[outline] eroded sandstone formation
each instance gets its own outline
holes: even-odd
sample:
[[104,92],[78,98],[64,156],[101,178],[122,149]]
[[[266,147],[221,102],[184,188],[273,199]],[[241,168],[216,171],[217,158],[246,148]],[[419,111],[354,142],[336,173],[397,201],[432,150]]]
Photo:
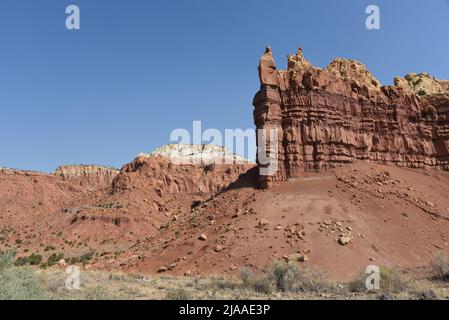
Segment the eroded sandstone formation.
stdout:
[[[264,145],[271,160],[276,158],[278,162],[278,171],[271,175],[260,175],[260,183],[263,188],[274,182],[298,176],[305,171],[319,171],[359,160],[370,160],[382,163],[417,168],[434,168],[447,170],[449,166],[449,82],[436,79],[427,74],[411,74],[401,78],[395,78],[395,86],[381,86],[380,82],[360,62],[340,58],[333,61],[324,69],[315,67],[305,60],[301,49],[294,55],[288,56],[288,70],[277,70],[271,50],[268,47],[260,62],[259,73],[261,87],[254,99],[254,121],[258,129],[278,129],[277,145],[269,141],[258,141],[259,146]],[[259,169],[269,165],[259,162]]]
[[[133,161],[122,168],[119,174],[112,182],[112,192],[116,193],[135,188],[154,189],[160,196],[164,194],[195,194],[209,197],[221,191],[235,181],[239,176],[255,166],[255,165],[244,158],[231,153],[222,147],[210,145],[166,145],[149,154],[142,153]],[[226,159],[221,158],[226,154]]]
[[143,153],[139,154],[140,157],[151,158],[155,156],[166,157],[170,158],[171,162],[178,164],[195,164],[199,165],[218,164],[247,164],[251,162],[243,157],[230,152],[222,146],[210,144],[168,144],[160,147],[150,153]]
[[65,181],[69,181],[77,183],[83,185],[97,187],[106,186],[110,185],[119,172],[117,169],[111,167],[94,165],[65,165],[57,168],[53,174],[60,177]]

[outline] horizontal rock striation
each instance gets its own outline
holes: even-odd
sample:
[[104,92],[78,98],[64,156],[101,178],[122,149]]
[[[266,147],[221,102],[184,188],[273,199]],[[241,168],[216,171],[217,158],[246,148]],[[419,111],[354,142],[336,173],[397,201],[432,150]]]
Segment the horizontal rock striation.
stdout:
[[149,189],[154,190],[161,197],[168,194],[194,194],[209,197],[221,191],[235,181],[239,176],[255,166],[254,164],[217,164],[211,163],[206,165],[188,164],[174,164],[169,157],[157,156],[146,157],[139,155],[134,161],[124,166],[117,177],[112,181],[112,193],[118,193],[133,189]]
[[112,182],[119,172],[117,169],[111,167],[94,165],[65,165],[57,168],[53,174],[56,176],[60,176],[64,181],[69,181],[81,184],[82,185],[97,187],[105,186],[109,186]]
[[[254,122],[258,129],[278,129],[278,136],[272,141],[258,141],[259,147],[264,146],[270,159],[277,159],[278,170],[273,174],[260,176],[259,181],[262,187],[268,187],[271,183],[299,176],[306,171],[319,171],[360,160],[370,160],[385,164],[418,168],[432,168],[448,170],[449,166],[449,81],[438,80],[427,74],[411,74],[401,78],[395,78],[395,86],[381,86],[380,82],[359,62],[353,60],[337,59],[324,69],[317,68],[304,59],[301,48],[296,55],[288,56],[288,70],[277,70],[271,51],[268,47],[260,62],[259,73],[261,87],[254,99]],[[258,159],[259,168],[269,166]]]

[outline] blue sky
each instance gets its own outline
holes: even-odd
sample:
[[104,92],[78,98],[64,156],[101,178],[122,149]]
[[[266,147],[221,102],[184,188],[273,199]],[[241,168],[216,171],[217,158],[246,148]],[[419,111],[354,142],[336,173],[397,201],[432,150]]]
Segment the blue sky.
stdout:
[[[266,46],[271,45],[279,68],[286,66],[286,55],[302,47],[306,57],[316,66],[325,66],[335,57],[345,57],[360,60],[385,84],[390,84],[395,75],[426,71],[440,78],[449,79],[449,0],[414,1],[410,0],[313,0],[308,1],[290,0],[88,0],[0,0],[0,166],[47,171],[53,171],[59,164],[82,163],[96,163],[119,167],[132,160],[137,153],[150,151],[158,146],[169,142],[170,132],[176,128],[192,128],[192,120],[201,120],[204,128],[253,128],[251,100],[258,89],[257,64]],[[65,8],[72,3],[78,5],[81,11],[81,31],[65,30]],[[379,5],[381,12],[381,30],[366,30],[365,25],[365,7],[370,4]]]

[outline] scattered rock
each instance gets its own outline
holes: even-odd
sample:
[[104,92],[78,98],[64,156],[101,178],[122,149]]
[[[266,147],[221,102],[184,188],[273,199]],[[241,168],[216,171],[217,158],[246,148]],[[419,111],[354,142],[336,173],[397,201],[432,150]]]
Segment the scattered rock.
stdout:
[[175,262],[171,263],[168,267],[169,270],[173,270],[177,265],[177,264],[178,263]]
[[190,270],[187,270],[184,274],[184,276],[191,276],[192,274],[192,270],[188,269]]
[[156,272],[161,273],[168,271],[168,268],[165,266],[161,266],[158,270],[158,271]]
[[351,240],[352,239],[348,236],[342,236],[338,239],[338,243],[343,246],[347,245]]

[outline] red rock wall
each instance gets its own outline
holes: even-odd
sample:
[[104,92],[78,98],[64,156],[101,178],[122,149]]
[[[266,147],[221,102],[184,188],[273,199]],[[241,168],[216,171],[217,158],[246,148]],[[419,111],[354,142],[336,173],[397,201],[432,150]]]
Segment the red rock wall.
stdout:
[[[278,171],[272,176],[260,176],[261,187],[268,187],[272,182],[286,180],[300,175],[306,171],[321,171],[358,160],[371,160],[386,164],[418,168],[434,168],[447,170],[449,166],[449,94],[441,94],[420,96],[399,86],[380,86],[379,82],[360,63],[350,60],[336,59],[325,69],[315,68],[303,58],[301,48],[295,56],[289,56],[288,70],[277,70],[269,47],[261,59],[259,70],[261,87],[254,99],[254,119],[257,129],[278,128]],[[259,163],[259,167],[265,166]]]

